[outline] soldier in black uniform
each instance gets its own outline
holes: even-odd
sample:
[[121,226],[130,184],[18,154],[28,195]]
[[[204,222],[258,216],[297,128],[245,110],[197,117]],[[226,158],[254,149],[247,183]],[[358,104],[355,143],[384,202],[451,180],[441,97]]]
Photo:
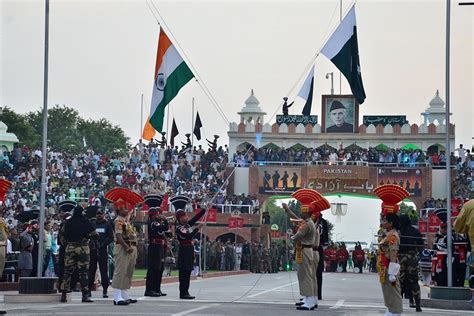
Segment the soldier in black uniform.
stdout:
[[81,284],[82,296],[82,302],[92,302],[88,295],[89,290],[88,285],[89,247],[89,239],[95,235],[94,229],[91,223],[82,214],[84,210],[81,206],[75,206],[72,217],[66,222],[64,229],[64,237],[67,242],[64,264],[64,273],[61,285],[62,296],[61,297],[61,302],[66,302],[67,298],[66,294],[69,289],[69,285],[71,276],[74,271],[77,270],[79,275],[79,279]]
[[189,295],[190,276],[193,269],[194,257],[194,251],[193,238],[199,231],[203,224],[198,224],[196,228],[192,228],[205,213],[207,211],[203,209],[191,219],[189,221],[187,214],[184,210],[186,204],[190,202],[189,198],[182,196],[176,196],[170,199],[170,202],[174,207],[176,211],[176,235],[179,245],[178,261],[180,298],[183,299],[193,299],[196,297]]
[[98,264],[99,266],[101,282],[103,294],[102,293],[103,298],[108,298],[107,292],[110,284],[108,273],[108,245],[114,241],[114,235],[113,228],[110,222],[106,220],[103,209],[98,206],[89,206],[86,210],[87,217],[91,222],[97,234],[97,239],[93,239],[89,242],[90,252],[90,257],[89,272],[88,276],[89,280],[89,290],[93,287]]
[[166,235],[169,230],[169,223],[165,217],[161,215],[161,211],[160,207],[164,196],[156,194],[150,194],[144,197],[145,202],[150,208],[148,211],[148,243],[148,267],[146,279],[146,288],[144,296],[154,297],[165,296],[168,294],[161,292],[161,284],[164,268],[164,261],[166,254],[167,242]]
[[[64,272],[64,265],[65,251],[67,244],[67,242],[64,237],[64,229],[66,221],[71,217],[73,209],[77,206],[77,202],[68,200],[66,200],[59,203],[58,206],[60,212],[64,212],[63,215],[63,219],[60,226],[58,233],[57,242],[59,247],[58,268],[58,284],[61,285]],[[69,286],[72,288],[74,286]]]
[[325,261],[324,258],[324,248],[322,247],[327,247],[329,243],[328,227],[327,222],[323,217],[323,215],[321,214],[316,224],[319,228],[320,236],[320,244],[318,248],[319,255],[319,259],[318,266],[316,271],[317,281],[317,287],[318,291],[317,296],[318,296],[318,300],[322,300],[322,290],[323,274]]

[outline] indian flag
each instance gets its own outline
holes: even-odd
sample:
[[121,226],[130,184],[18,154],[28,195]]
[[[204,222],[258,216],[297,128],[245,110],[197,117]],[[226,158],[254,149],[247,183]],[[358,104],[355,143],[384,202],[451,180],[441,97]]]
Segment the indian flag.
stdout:
[[143,138],[147,140],[151,140],[157,131],[162,131],[164,119],[165,110],[167,106],[174,98],[183,86],[191,80],[194,76],[192,72],[182,58],[164,31],[160,29],[154,79],[150,113],[149,117],[146,122],[143,132]]
[[321,53],[331,60],[335,66],[339,69],[346,78],[351,88],[352,93],[359,103],[362,104],[366,97],[362,81],[358,47],[356,20],[355,6],[352,7],[336,29],[322,49]]

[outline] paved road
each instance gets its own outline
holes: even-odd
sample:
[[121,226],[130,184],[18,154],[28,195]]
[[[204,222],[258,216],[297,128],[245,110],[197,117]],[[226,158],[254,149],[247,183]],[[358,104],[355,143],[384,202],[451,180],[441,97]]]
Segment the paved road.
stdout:
[[[227,277],[192,281],[190,293],[198,297],[193,301],[183,301],[178,299],[178,289],[177,284],[170,284],[163,286],[163,291],[168,293],[167,297],[155,298],[143,297],[144,288],[133,288],[131,294],[140,301],[130,306],[113,306],[111,299],[94,298],[96,302],[89,304],[81,304],[79,293],[74,293],[72,302],[65,304],[4,304],[0,308],[8,310],[8,315],[40,315],[44,314],[59,315],[187,315],[234,315],[238,316],[263,315],[281,316],[297,313],[294,309],[294,302],[298,300],[298,286],[295,273],[284,273],[274,274],[253,274]],[[376,274],[330,273],[324,275],[323,298],[316,312],[298,312],[302,314],[313,313],[324,315],[383,315],[385,309]],[[474,315],[465,311],[453,311],[425,309],[422,315]],[[406,314],[418,314],[405,305]],[[424,289],[423,296],[428,292]]]

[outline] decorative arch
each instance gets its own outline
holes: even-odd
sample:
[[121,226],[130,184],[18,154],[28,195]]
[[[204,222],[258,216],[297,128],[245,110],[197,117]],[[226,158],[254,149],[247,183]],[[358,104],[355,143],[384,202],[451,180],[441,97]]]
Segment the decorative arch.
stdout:
[[228,242],[226,241],[241,243],[245,242],[245,238],[240,235],[237,233],[232,232],[228,232],[220,235],[216,237],[215,241]]

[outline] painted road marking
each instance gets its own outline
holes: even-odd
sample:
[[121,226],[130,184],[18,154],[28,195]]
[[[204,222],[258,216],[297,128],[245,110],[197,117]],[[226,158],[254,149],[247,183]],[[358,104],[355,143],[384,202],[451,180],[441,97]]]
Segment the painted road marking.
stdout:
[[191,309],[178,313],[172,314],[172,316],[179,316],[189,314],[198,311],[206,309],[217,306],[219,306],[219,304],[209,304],[211,305],[206,305],[199,307]]
[[330,309],[338,309],[343,306],[343,305],[345,301],[346,300],[338,300],[335,305],[334,304],[331,308],[330,306]]
[[286,287],[297,283],[299,282],[294,282],[290,283],[280,286],[274,288],[259,292],[260,293],[253,294],[246,297],[251,298],[258,296],[259,296],[266,293],[271,292],[275,290],[282,289],[280,288]]

